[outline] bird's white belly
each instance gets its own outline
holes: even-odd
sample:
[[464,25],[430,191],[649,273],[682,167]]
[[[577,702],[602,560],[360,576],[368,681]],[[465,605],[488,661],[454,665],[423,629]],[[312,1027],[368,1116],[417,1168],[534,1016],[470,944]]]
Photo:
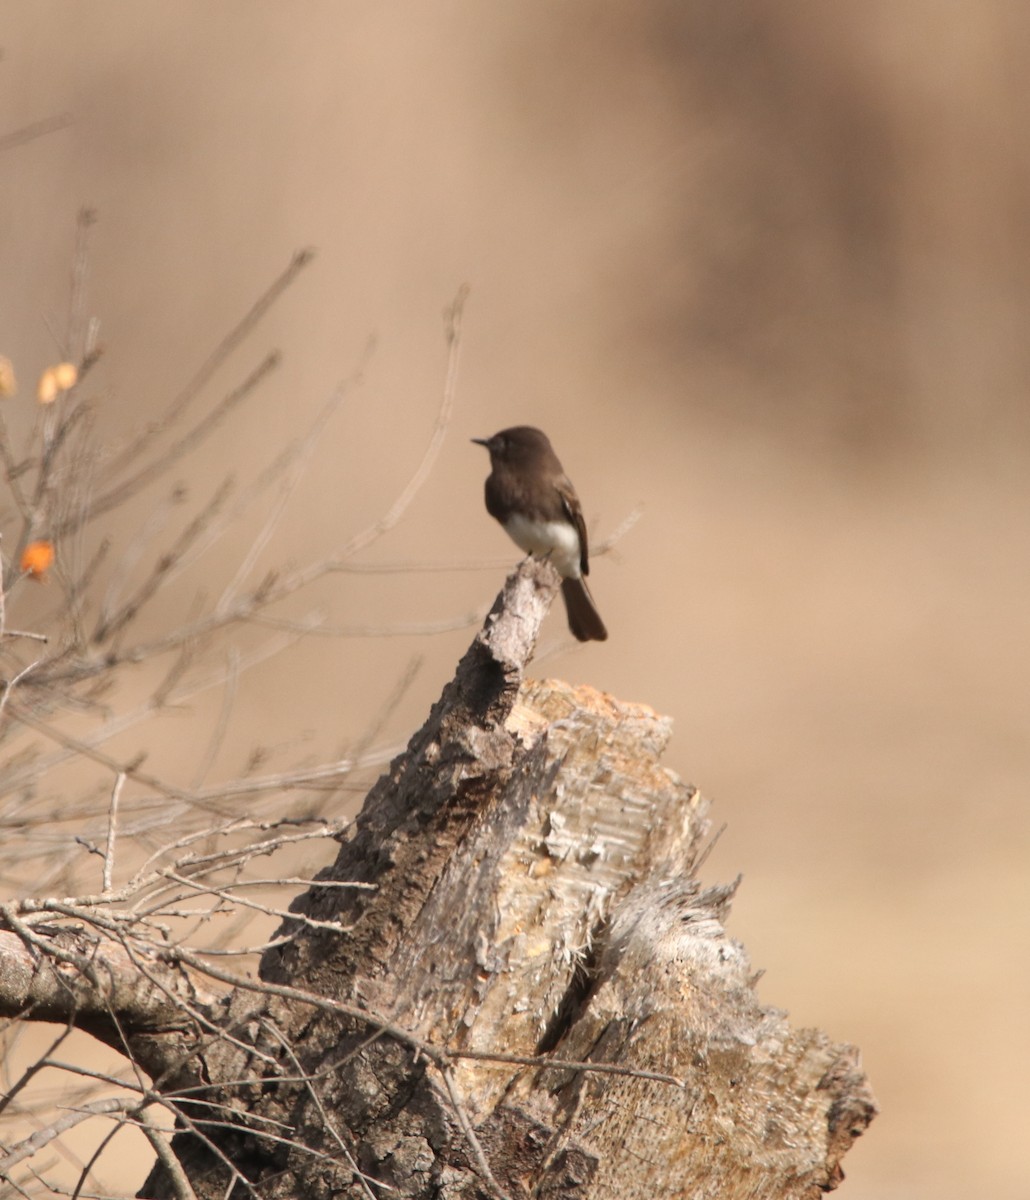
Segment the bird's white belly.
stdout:
[[505,530],[516,544],[524,551],[538,557],[548,556],[562,577],[580,578],[580,545],[578,533],[573,525],[566,521],[543,521],[535,520],[514,513],[505,524]]

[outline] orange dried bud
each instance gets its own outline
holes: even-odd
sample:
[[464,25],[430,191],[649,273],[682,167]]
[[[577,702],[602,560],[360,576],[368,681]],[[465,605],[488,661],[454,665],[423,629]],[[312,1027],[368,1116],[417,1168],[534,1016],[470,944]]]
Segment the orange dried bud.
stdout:
[[37,399],[40,404],[51,404],[55,399],[59,391],[52,367],[48,368],[41,376],[37,388]]
[[38,580],[43,580],[54,561],[55,555],[53,544],[47,540],[37,540],[27,544],[22,554],[20,564],[22,572]]
[[17,389],[17,385],[13,365],[9,359],[0,355],[0,398],[5,398],[14,395]]
[[77,382],[78,374],[77,368],[73,363],[63,362],[48,368],[41,375],[37,389],[37,399],[40,404],[50,404],[55,400],[60,392],[68,390]]
[[68,362],[62,362],[53,367],[54,377],[58,387],[62,390],[67,390],[73,387],[77,381],[78,377],[78,370],[75,364]]

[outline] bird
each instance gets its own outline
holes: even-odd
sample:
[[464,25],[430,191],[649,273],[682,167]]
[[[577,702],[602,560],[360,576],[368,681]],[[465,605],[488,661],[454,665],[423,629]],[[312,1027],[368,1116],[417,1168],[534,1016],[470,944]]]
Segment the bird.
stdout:
[[515,426],[501,431],[488,438],[472,438],[473,443],[484,446],[490,453],[491,471],[485,482],[485,507],[526,554],[549,558],[562,578],[561,586],[571,632],[578,641],[607,640],[608,634],[585,579],[589,571],[588,538],[579,498],[547,436],[540,429],[530,426]]

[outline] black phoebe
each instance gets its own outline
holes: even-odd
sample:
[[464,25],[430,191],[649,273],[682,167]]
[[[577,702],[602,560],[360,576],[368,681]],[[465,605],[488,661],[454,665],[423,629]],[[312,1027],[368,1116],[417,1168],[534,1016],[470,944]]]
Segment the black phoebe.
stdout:
[[562,577],[562,590],[571,632],[580,641],[607,639],[607,631],[591,597],[585,578],[589,571],[587,534],[579,499],[545,433],[533,427],[519,426],[504,430],[486,439],[471,439],[489,450],[492,470],[485,483],[486,510],[499,521],[514,542],[527,554],[549,558]]

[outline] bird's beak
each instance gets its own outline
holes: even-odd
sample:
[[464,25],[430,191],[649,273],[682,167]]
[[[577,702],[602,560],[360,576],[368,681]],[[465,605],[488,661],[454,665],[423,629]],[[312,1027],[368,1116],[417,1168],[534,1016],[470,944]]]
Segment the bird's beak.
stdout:
[[481,445],[489,449],[489,439],[473,438],[470,439],[472,443]]

